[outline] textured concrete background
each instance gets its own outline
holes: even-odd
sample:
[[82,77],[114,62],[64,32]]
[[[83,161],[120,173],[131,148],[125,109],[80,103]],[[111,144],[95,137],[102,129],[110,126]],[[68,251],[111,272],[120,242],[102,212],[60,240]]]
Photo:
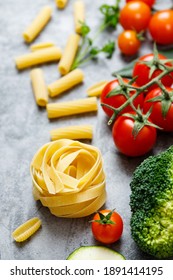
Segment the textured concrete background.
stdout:
[[[15,67],[14,57],[29,51],[29,46],[24,43],[21,35],[26,26],[30,23],[39,10],[45,5],[50,5],[53,9],[53,18],[35,42],[53,41],[60,47],[64,47],[68,36],[74,29],[72,11],[72,0],[64,11],[58,11],[53,0],[38,0],[34,1],[18,0],[1,0],[0,17],[1,21],[0,28],[0,76],[1,88],[0,93],[1,97],[0,102],[0,181],[1,192],[0,215],[0,253],[1,259],[65,259],[73,250],[82,245],[90,245],[99,244],[92,237],[89,221],[91,217],[76,219],[61,219],[50,214],[48,209],[44,208],[39,202],[35,202],[32,195],[32,186],[29,168],[31,160],[37,150],[44,144],[50,141],[49,131],[53,128],[74,124],[90,123],[94,125],[94,137],[92,143],[101,150],[104,161],[104,167],[107,179],[107,201],[105,207],[114,208],[122,215],[124,222],[124,232],[121,240],[110,247],[122,253],[128,259],[151,259],[152,257],[141,252],[131,238],[129,223],[130,218],[129,199],[130,191],[129,184],[132,173],[136,167],[144,158],[128,158],[118,153],[113,143],[110,129],[107,125],[107,120],[100,106],[97,114],[89,114],[49,121],[45,109],[37,108],[33,95],[29,75],[29,70],[18,72]],[[99,60],[84,66],[85,80],[83,84],[53,100],[70,100],[86,97],[86,89],[94,83],[103,79],[113,80],[111,73],[127,64],[128,60],[122,57],[117,49],[111,61],[101,56]],[[42,228],[29,240],[21,244],[16,244],[10,236],[13,230],[28,219],[37,216],[42,219]],[[87,23],[94,29],[100,24],[101,16],[98,10],[98,6],[106,1],[98,1],[85,0]],[[170,146],[173,142],[171,134],[159,133],[158,142],[151,153],[156,154]],[[59,76],[56,63],[42,66],[47,84],[56,80]],[[114,32],[106,32],[99,37],[102,44],[106,39],[115,39],[121,28]],[[144,44],[139,54],[147,53],[151,48],[151,44]]]

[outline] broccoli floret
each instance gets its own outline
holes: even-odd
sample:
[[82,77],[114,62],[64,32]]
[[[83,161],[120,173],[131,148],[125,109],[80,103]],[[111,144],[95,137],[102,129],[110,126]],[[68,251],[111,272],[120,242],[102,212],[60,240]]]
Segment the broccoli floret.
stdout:
[[131,217],[131,231],[133,239],[142,250],[155,257],[161,259],[168,258],[173,256],[173,145],[167,150],[158,155],[149,157],[140,164],[136,169],[134,173],[130,184],[131,188],[130,205],[132,214]]

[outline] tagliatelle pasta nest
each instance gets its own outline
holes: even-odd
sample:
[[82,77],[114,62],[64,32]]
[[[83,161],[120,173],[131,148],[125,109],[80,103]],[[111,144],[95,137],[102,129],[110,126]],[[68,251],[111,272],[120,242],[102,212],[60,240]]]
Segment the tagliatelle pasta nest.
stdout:
[[102,155],[98,148],[91,145],[85,144],[80,142],[67,139],[61,139],[56,141],[48,143],[41,147],[35,155],[31,163],[31,173],[33,184],[33,192],[35,200],[40,200],[42,204],[50,209],[51,213],[59,217],[74,218],[83,217],[91,214],[98,210],[105,202],[106,198],[105,181],[105,176],[103,168]]

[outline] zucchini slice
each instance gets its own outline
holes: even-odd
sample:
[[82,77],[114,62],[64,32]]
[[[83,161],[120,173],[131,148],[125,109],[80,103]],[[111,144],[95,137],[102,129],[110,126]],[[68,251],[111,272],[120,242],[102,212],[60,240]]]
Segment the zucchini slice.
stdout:
[[81,246],[72,252],[67,258],[67,260],[125,260],[125,257],[121,254],[111,249],[104,246]]

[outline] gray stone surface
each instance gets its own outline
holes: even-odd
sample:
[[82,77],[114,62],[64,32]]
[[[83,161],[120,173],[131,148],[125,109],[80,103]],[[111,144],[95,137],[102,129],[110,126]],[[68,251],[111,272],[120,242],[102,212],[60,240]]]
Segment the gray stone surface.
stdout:
[[[110,129],[107,125],[107,120],[100,106],[97,114],[88,114],[75,117],[63,118],[52,121],[48,120],[45,109],[37,108],[33,95],[29,75],[29,70],[18,72],[15,67],[14,57],[29,51],[29,46],[24,43],[21,35],[24,29],[28,25],[39,10],[45,5],[50,5],[53,9],[53,18],[35,42],[53,41],[59,46],[63,48],[66,42],[67,37],[74,29],[72,11],[72,0],[64,11],[58,11],[53,0],[39,0],[35,1],[17,0],[1,0],[0,13],[1,22],[0,27],[0,78],[1,88],[0,93],[1,97],[0,102],[0,186],[1,190],[0,217],[0,253],[1,259],[23,260],[28,259],[65,259],[76,248],[82,245],[89,245],[100,244],[92,238],[89,221],[91,217],[76,219],[62,219],[51,215],[48,209],[43,207],[40,202],[35,202],[32,195],[32,184],[29,169],[30,162],[36,151],[44,144],[50,141],[49,131],[53,128],[74,124],[90,123],[94,125],[94,137],[92,143],[101,150],[104,161],[104,167],[107,179],[107,199],[105,207],[114,208],[122,215],[124,222],[124,232],[121,240],[110,247],[122,253],[128,259],[152,259],[152,257],[141,252],[131,238],[129,224],[130,216],[129,199],[130,191],[129,184],[132,173],[136,167],[145,157],[135,158],[129,158],[119,154],[113,143]],[[121,56],[118,47],[111,61],[101,56],[99,60],[84,66],[85,80],[83,84],[53,100],[53,102],[86,97],[86,89],[94,83],[103,79],[113,79],[111,72],[127,64],[128,60]],[[12,231],[18,226],[33,216],[38,216],[42,221],[42,227],[37,234],[22,244],[15,243],[11,236]],[[98,11],[98,6],[106,1],[98,1],[85,0],[87,22],[94,29],[100,24],[101,16]],[[170,146],[173,142],[172,134],[159,133],[157,142],[152,152],[156,154]],[[47,84],[56,80],[59,76],[56,63],[42,66]],[[114,40],[122,27],[118,27],[116,32],[106,32],[100,36],[100,41],[104,42],[105,38]],[[144,44],[139,54],[147,53],[152,44]]]

